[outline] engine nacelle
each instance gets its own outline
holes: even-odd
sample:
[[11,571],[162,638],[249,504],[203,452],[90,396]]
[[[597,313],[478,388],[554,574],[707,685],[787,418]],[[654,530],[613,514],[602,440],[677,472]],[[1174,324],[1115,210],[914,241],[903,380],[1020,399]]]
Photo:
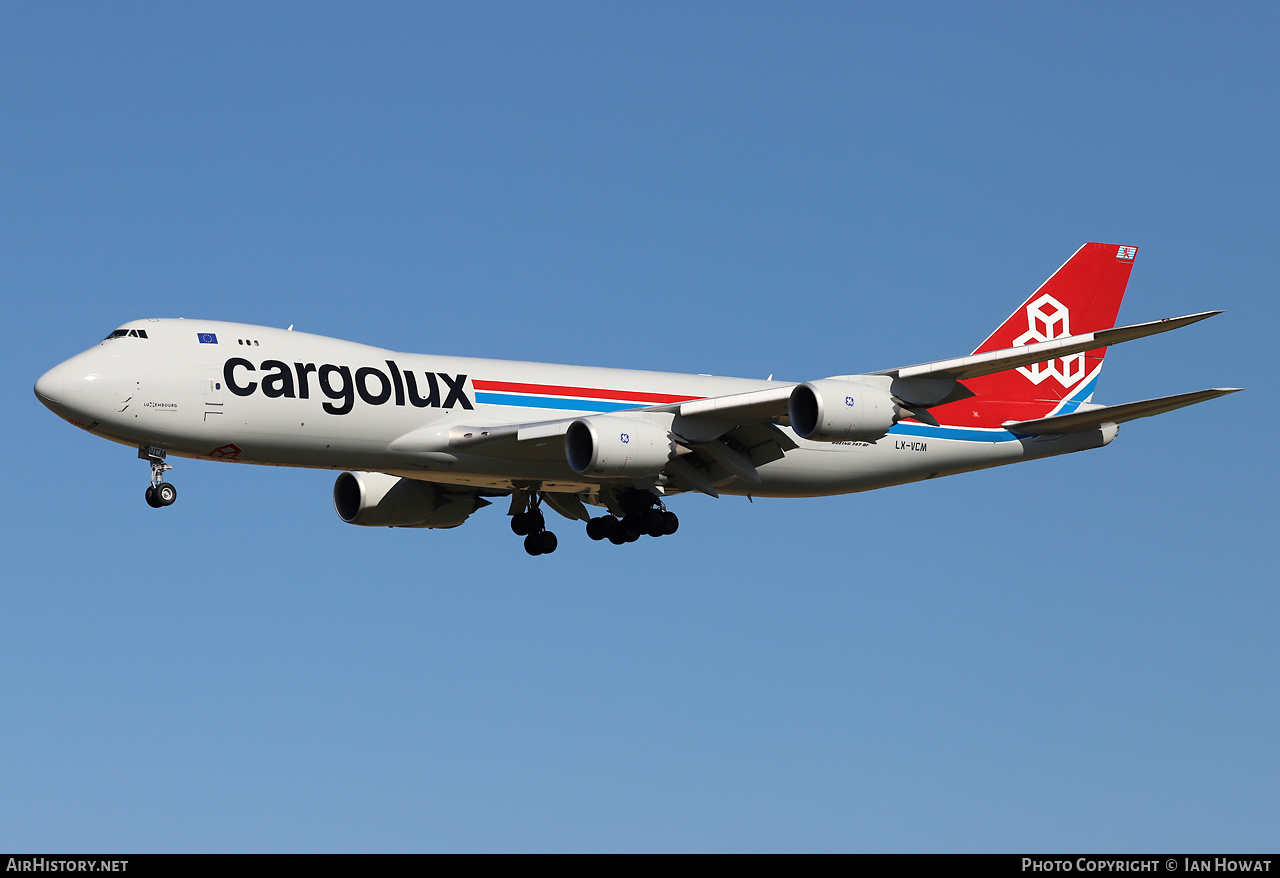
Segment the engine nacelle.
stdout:
[[471,513],[490,502],[473,492],[453,494],[430,483],[373,472],[344,472],[339,475],[334,486],[334,504],[339,517],[347,523],[364,526],[433,528],[451,528],[462,524]]
[[607,415],[579,418],[570,424],[565,434],[565,455],[570,468],[582,475],[610,477],[636,477],[651,476],[662,472],[675,448],[673,440],[665,427],[651,421]]
[[902,415],[889,390],[889,379],[885,378],[883,388],[869,382],[834,379],[825,379],[801,384],[794,389],[788,402],[788,410],[792,429],[801,437],[809,440],[830,442],[845,441],[874,441],[884,436]]

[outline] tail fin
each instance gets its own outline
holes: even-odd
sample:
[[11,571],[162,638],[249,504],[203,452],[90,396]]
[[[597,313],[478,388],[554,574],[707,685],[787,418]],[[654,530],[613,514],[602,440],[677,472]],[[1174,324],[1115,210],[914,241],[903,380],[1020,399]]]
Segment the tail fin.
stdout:
[[[1113,328],[1136,255],[1137,247],[1087,242],[973,352],[980,353],[1046,341],[1060,337]],[[976,396],[933,409],[933,414],[943,423],[996,427],[1008,420],[1027,420],[1074,411],[1091,397],[1107,348],[1103,348],[967,380],[965,384]]]

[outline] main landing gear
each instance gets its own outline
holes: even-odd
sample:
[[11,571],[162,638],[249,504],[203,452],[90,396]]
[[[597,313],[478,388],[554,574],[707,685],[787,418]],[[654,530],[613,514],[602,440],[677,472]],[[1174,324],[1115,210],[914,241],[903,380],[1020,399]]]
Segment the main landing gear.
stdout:
[[534,556],[553,553],[558,545],[558,539],[554,533],[546,529],[545,517],[539,507],[540,496],[534,494],[530,496],[528,508],[524,511],[513,514],[510,522],[512,531],[517,535],[524,536],[524,548],[529,555]]
[[[589,519],[586,526],[587,535],[593,540],[598,541],[606,539],[616,545],[637,541],[643,534],[655,537],[674,534],[680,525],[676,515],[665,508],[659,496],[651,491],[636,489],[620,493],[609,499],[609,508],[622,511],[621,516],[610,514]],[[540,507],[544,496],[531,487],[517,490],[512,499],[510,525],[513,533],[524,537],[524,546],[527,553],[533,556],[553,553],[557,547],[559,539],[546,528],[545,517]],[[556,503],[555,508],[567,517],[571,514]]]
[[586,525],[587,536],[596,541],[607,539],[615,545],[634,542],[644,535],[655,537],[674,534],[678,530],[679,520],[675,514],[666,510],[660,499],[649,491],[629,491],[619,497],[619,504],[625,513],[620,519],[612,514],[593,518]]
[[145,499],[148,505],[154,508],[158,508],[170,506],[176,501],[177,495],[176,487],[169,483],[163,481],[163,473],[173,467],[165,462],[166,452],[162,449],[152,446],[139,449],[138,457],[147,460],[151,467],[151,484],[145,491]]

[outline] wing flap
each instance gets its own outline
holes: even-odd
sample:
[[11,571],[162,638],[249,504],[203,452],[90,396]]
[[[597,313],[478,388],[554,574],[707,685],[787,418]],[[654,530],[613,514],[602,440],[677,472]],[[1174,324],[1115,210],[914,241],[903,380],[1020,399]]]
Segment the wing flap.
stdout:
[[1210,389],[1098,408],[1034,420],[1005,422],[1002,426],[1011,432],[1024,435],[1060,434],[1095,428],[1107,423],[1121,423],[1139,418],[1153,416],[1236,392],[1243,388],[1215,388]]

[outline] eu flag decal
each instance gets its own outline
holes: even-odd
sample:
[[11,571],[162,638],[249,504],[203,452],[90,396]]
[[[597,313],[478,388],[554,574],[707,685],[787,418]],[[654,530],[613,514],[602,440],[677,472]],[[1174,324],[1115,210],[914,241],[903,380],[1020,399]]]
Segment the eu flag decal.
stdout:
[[200,344],[218,344],[216,334],[212,333],[198,333],[198,339]]

